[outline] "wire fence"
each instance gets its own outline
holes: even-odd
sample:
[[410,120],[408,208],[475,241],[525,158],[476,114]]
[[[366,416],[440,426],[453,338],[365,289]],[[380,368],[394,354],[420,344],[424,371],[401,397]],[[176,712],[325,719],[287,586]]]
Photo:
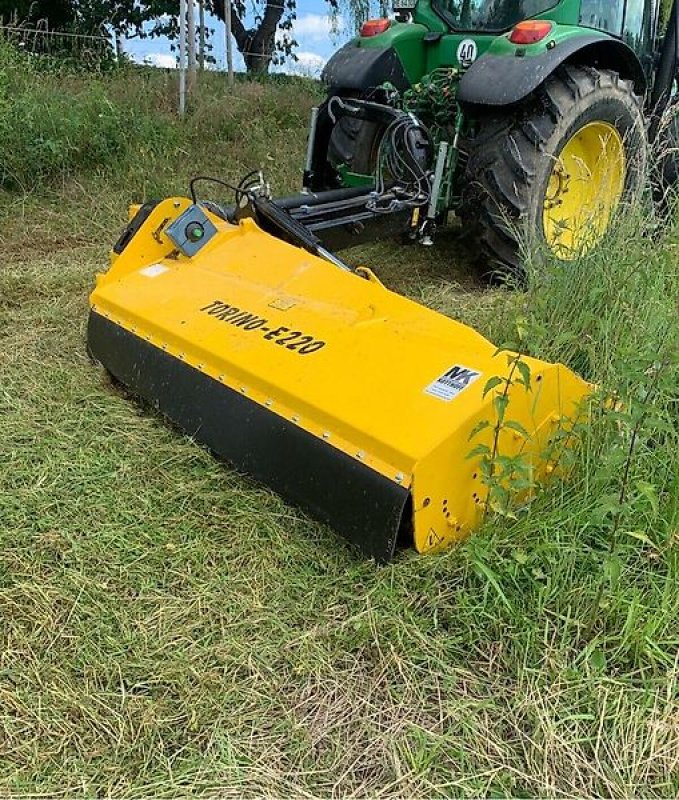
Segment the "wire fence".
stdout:
[[[0,42],[5,41],[17,49],[28,54],[51,68],[65,65],[78,71],[99,72],[132,61],[166,69],[178,69],[179,114],[183,114],[187,103],[187,97],[200,89],[196,77],[198,65],[212,72],[223,70],[227,77],[226,84],[231,87],[233,80],[224,40],[219,35],[208,37],[198,31],[197,41],[205,48],[196,56],[194,51],[192,70],[185,71],[190,62],[184,60],[185,70],[181,69],[175,42],[168,53],[165,45],[162,52],[151,52],[134,56],[130,53],[125,53],[124,40],[113,33],[107,36],[105,32],[84,33],[50,29],[48,21],[30,22],[0,17]],[[292,52],[285,52],[279,45],[270,53],[234,52],[232,59],[237,72],[245,72],[247,64],[259,80],[268,76],[274,80],[280,79],[281,73],[318,79],[325,60],[313,53],[300,53],[299,57]],[[236,44],[227,32],[226,39],[232,44]],[[256,69],[261,61],[265,66],[263,70]]]
[[51,30],[46,23],[30,24],[4,24],[0,23],[0,37],[18,49],[37,55],[67,58],[87,66],[115,58],[116,52],[112,38],[99,34],[85,34]]

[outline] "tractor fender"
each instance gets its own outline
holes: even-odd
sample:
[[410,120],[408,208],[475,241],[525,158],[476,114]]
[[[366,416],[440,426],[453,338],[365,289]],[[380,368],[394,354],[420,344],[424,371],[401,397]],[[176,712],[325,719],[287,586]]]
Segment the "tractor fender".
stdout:
[[322,72],[321,79],[327,86],[331,94],[346,90],[363,92],[381,85],[387,81],[400,90],[406,90],[410,84],[395,48],[359,47],[352,41],[342,47],[330,58]]
[[461,78],[457,98],[461,103],[488,106],[506,106],[520,102],[538,87],[562,64],[568,62],[614,70],[623,78],[633,80],[636,92],[642,95],[646,87],[646,81],[642,66],[633,50],[621,41],[599,34],[588,34],[569,38],[537,56],[519,56],[520,49],[515,56],[500,56],[487,53],[474,62]]

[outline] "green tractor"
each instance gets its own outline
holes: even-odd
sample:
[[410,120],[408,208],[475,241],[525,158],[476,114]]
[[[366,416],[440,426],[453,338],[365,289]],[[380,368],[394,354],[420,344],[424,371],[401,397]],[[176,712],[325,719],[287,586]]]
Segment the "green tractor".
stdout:
[[360,35],[336,52],[322,72],[328,98],[312,113],[302,195],[276,201],[326,245],[335,249],[392,232],[431,245],[436,229],[454,212],[475,235],[489,267],[521,274],[523,245],[537,245],[566,262],[599,243],[620,203],[636,197],[648,178],[647,143],[662,137],[667,151],[655,183],[661,195],[676,181],[677,160],[673,154],[679,128],[667,110],[672,107],[678,64],[679,18],[676,1],[663,25],[659,0],[394,0],[396,19],[371,20],[362,25]]

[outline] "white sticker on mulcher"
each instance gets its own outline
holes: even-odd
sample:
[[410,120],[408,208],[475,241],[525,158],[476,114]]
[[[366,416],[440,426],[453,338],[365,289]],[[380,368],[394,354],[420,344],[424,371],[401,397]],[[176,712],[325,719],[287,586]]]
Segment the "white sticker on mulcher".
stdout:
[[147,267],[140,270],[140,274],[148,277],[153,278],[158,276],[168,271],[170,269],[162,264],[158,263]]
[[481,373],[461,365],[454,365],[425,389],[425,393],[446,401],[452,400],[472,383],[480,377]]

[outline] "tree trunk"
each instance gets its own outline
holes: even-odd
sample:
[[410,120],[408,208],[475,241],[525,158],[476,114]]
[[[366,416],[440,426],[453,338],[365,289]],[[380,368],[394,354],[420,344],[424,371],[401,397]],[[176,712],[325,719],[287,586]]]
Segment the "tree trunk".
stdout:
[[[267,74],[275,51],[275,35],[284,10],[282,0],[267,0],[264,13],[257,27],[249,30],[245,28],[240,15],[242,9],[236,1],[232,3],[231,21],[232,31],[237,47],[245,62],[248,74]],[[215,13],[223,22],[225,13],[225,5],[224,0],[214,0],[214,7]]]

